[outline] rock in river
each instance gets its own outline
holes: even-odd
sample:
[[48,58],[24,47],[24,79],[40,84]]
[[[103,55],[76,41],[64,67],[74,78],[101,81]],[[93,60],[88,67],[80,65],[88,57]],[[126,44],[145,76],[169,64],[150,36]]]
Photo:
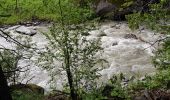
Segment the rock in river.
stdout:
[[28,28],[30,27],[21,26],[15,30],[16,32],[21,33],[23,34],[32,36],[36,34],[37,32],[35,30],[31,29]]

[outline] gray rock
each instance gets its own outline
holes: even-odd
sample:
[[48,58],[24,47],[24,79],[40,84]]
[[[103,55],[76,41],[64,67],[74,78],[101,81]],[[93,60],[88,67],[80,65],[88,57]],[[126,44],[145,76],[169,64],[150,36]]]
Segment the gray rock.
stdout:
[[34,30],[24,26],[20,26],[22,27],[17,28],[15,31],[19,33],[22,33],[23,34],[32,36],[36,34],[37,32]]
[[[152,4],[158,3],[161,1],[159,0],[134,0],[134,2],[127,7],[126,7],[121,10],[120,11],[121,6],[120,5],[116,3],[117,1],[117,0],[111,0],[114,2],[110,2],[110,0],[98,0],[101,1],[96,4],[96,9],[95,11],[97,16],[101,17],[102,18],[106,18],[116,20],[126,20],[126,17],[125,16],[129,14],[131,14],[135,12],[149,12],[149,5]],[[118,0],[119,2],[121,5],[125,2],[121,2],[122,1],[120,0]]]
[[147,99],[143,94],[142,96],[136,97],[135,97],[131,100],[147,100]]
[[15,90],[23,90],[27,92],[37,93],[40,94],[44,94],[44,88],[41,87],[35,84],[24,84],[20,83],[20,84],[11,85],[10,88],[10,89],[14,91]]
[[96,13],[98,16],[103,16],[107,13],[117,8],[116,7],[116,6],[113,5],[106,0],[101,0],[98,4],[97,6]]
[[136,35],[134,34],[127,34],[123,37],[126,39],[133,38],[134,39],[138,39]]
[[111,45],[113,46],[118,45],[118,42],[115,42]]

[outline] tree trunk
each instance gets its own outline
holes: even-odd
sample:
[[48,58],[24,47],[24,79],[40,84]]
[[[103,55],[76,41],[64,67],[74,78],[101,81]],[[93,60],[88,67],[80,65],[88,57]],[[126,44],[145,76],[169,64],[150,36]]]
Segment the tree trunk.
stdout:
[[[66,42],[65,46],[66,44],[66,47],[64,51],[65,51],[65,64],[67,76],[69,84],[70,89],[70,93],[72,100],[77,100],[77,96],[74,86],[73,82],[73,78],[70,67],[71,66],[70,63],[70,57],[69,50],[67,49],[69,49],[67,45],[68,45]],[[67,38],[66,41],[67,43]]]
[[11,97],[9,89],[6,78],[1,67],[0,68],[0,100],[12,100],[12,95]]
[[64,37],[64,41],[63,39],[64,45],[63,43],[64,49],[63,47],[64,55],[64,60],[65,68],[67,75],[69,85],[70,89],[70,95],[72,100],[77,100],[77,94],[75,90],[73,80],[74,82],[73,77],[71,71],[70,56],[70,54],[69,49],[70,49],[68,45],[68,41],[69,43],[68,38],[68,33],[65,31],[64,26],[64,22],[62,9],[61,4],[61,0],[58,1],[58,2],[60,10],[61,19],[61,23],[63,30],[64,34],[63,32]]

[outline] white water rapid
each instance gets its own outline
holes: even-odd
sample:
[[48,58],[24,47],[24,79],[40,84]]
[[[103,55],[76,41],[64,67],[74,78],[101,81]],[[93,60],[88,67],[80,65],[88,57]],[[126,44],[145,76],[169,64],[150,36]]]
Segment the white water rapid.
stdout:
[[[128,76],[135,76],[139,78],[147,74],[150,74],[155,72],[155,68],[152,64],[152,56],[154,56],[153,52],[156,50],[157,46],[151,44],[153,43],[157,40],[161,38],[162,38],[161,35],[156,34],[153,32],[146,29],[143,29],[134,31],[130,30],[126,22],[113,22],[109,21],[101,24],[100,28],[97,30],[89,31],[90,35],[86,37],[89,38],[95,38],[100,36],[102,44],[101,47],[103,47],[104,51],[102,55],[102,58],[108,61],[108,63],[100,73],[102,74],[101,81],[105,82],[108,79],[112,77],[112,75],[116,74],[123,73]],[[29,73],[28,71],[25,77],[24,75],[26,74],[21,74],[22,82],[25,83],[28,81],[28,83],[33,83],[43,87],[48,90],[51,86],[47,83],[50,79],[47,72],[41,68],[36,66],[31,62],[27,60],[21,60],[18,66],[23,66],[30,65],[29,70],[30,68]],[[19,36],[25,37],[25,35],[19,34],[16,30],[17,28],[22,27],[24,31],[28,31],[32,30],[37,31],[37,32],[38,33],[33,36],[26,36],[31,38],[32,42],[30,43],[35,43],[37,48],[42,49],[47,45],[48,45],[48,41],[45,37],[41,32],[47,32],[48,30],[48,25],[30,26],[28,27],[24,26],[19,25],[11,27],[4,29],[5,31],[10,32],[11,35],[16,36],[21,35]],[[4,47],[13,49],[15,45],[8,42],[0,36],[0,47]],[[56,83],[57,89],[62,89],[62,83],[66,80],[65,76],[60,78],[59,77]],[[100,35],[105,34],[104,37]]]

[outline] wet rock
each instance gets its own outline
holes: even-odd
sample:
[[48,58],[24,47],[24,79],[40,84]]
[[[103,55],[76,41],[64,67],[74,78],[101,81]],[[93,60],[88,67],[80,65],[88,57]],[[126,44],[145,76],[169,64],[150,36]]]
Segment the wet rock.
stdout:
[[118,42],[115,42],[111,45],[113,46],[118,45]]
[[3,29],[4,31],[5,32],[9,32],[13,30],[15,30],[21,26],[19,25],[14,25],[16,26],[8,27],[7,27]]
[[111,2],[110,0],[101,0],[95,5],[97,5],[96,10],[96,15],[102,18],[107,18],[115,20],[126,20],[125,16],[129,14],[131,14],[135,12],[149,12],[149,5],[151,4],[158,3],[161,1],[159,0],[138,0],[134,1],[132,0],[130,4],[126,7],[124,7],[121,11],[120,9],[125,2],[123,2],[120,0],[117,1],[117,0]]
[[31,29],[27,28],[29,27],[22,26],[20,27],[15,30],[15,31],[19,33],[32,36],[36,34],[37,32],[35,30]]
[[98,37],[107,36],[103,31],[99,30],[95,30],[87,33],[91,34],[90,35]]
[[132,100],[170,100],[170,94],[165,91],[161,90],[142,90],[142,92],[141,90],[139,94],[138,92],[139,95],[134,96]]
[[36,26],[41,24],[41,22],[40,21],[36,21],[28,22],[30,21],[26,22],[23,22],[19,24],[22,25],[29,27],[30,26]]
[[41,87],[35,84],[18,84],[14,85],[11,85],[10,88],[12,90],[21,90],[27,92],[37,93],[40,94],[44,94],[44,88]]
[[103,32],[101,32],[98,36],[99,37],[106,36],[108,35]]
[[56,91],[52,91],[54,92],[52,93],[48,96],[44,99],[46,100],[71,100],[69,98],[69,94],[61,91],[55,90]]
[[142,77],[138,80],[143,81],[147,78],[144,76]]
[[101,0],[98,5],[97,8],[96,12],[97,16],[102,16],[100,17],[106,16],[104,15],[110,12],[115,10],[116,8],[116,6],[110,3],[106,0]]
[[135,97],[131,100],[147,100],[147,98],[146,97],[142,95],[143,96],[137,97]]
[[126,39],[130,39],[128,38],[134,39],[138,39],[136,35],[134,34],[127,34],[123,37]]

